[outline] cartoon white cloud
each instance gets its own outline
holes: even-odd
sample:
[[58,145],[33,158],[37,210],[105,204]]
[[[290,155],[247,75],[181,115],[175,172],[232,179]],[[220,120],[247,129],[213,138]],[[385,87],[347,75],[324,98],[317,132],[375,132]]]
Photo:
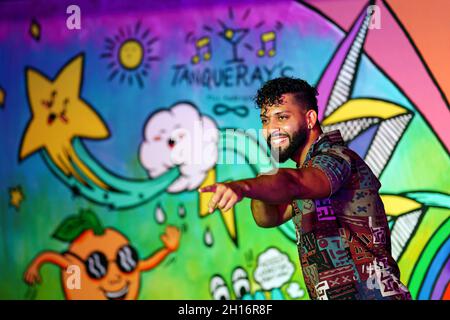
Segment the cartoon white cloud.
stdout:
[[297,282],[291,282],[288,286],[286,290],[286,291],[291,298],[296,299],[301,298],[304,296],[305,292],[300,286]]
[[175,166],[179,166],[181,176],[166,190],[172,193],[195,189],[199,187],[205,178],[208,171],[216,164],[218,156],[218,147],[219,132],[213,120],[206,116],[200,114],[194,105],[187,103],[179,103],[168,109],[159,111],[150,117],[145,126],[144,135],[144,140],[140,147],[140,160],[151,178],[156,178]]

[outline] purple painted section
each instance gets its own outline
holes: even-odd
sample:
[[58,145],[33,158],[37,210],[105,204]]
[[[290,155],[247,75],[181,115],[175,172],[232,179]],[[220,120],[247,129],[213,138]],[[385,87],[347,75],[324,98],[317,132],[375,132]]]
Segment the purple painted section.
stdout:
[[318,97],[319,117],[319,120],[323,120],[325,108],[328,102],[335,82],[338,76],[340,70],[351,47],[351,46],[355,39],[363,22],[366,15],[365,9],[360,15],[358,19],[339,47],[334,56],[331,62],[322,76],[319,83],[317,87],[318,92],[320,93]]
[[438,300],[442,299],[442,297],[447,286],[450,280],[450,258],[448,258],[446,263],[440,274],[433,291],[431,298],[433,300]]
[[361,158],[365,158],[365,157],[373,139],[375,134],[376,133],[379,126],[377,125],[373,125],[373,126],[369,128],[359,135],[353,140],[349,143],[349,147],[355,151]]
[[[175,0],[153,1],[134,1],[112,0],[98,0],[94,1],[90,0],[64,0],[58,1],[37,0],[21,1],[19,6],[18,1],[13,1],[1,3],[0,20],[6,20],[29,19],[33,17],[38,18],[66,15],[66,10],[69,5],[78,5],[83,15],[91,15],[108,13],[108,14],[129,12],[138,12],[150,10],[152,11],[161,10],[177,10],[185,8],[206,7],[212,6],[216,7],[222,5],[229,7],[232,6],[245,5],[249,7],[256,5],[270,4],[274,1],[264,0],[247,0],[244,2],[241,0]],[[291,3],[293,0],[277,0],[277,2],[284,3]],[[32,17],[29,15],[32,11]]]

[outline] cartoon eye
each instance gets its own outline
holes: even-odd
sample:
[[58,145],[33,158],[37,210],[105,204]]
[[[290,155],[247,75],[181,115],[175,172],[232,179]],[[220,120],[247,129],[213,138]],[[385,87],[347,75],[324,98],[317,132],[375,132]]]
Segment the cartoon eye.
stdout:
[[125,273],[129,273],[135,270],[137,266],[139,260],[137,250],[132,247],[129,245],[125,245],[118,251],[116,259],[118,266],[121,271]]
[[233,286],[234,292],[237,298],[240,299],[246,294],[250,293],[250,283],[249,281],[247,272],[242,268],[238,267],[234,271],[232,275]]
[[169,139],[174,141],[175,142],[173,143],[178,142],[190,133],[184,128],[182,128],[178,126],[172,131],[171,135],[171,139]]
[[108,262],[106,256],[101,252],[96,251],[90,254],[85,263],[86,269],[89,276],[90,277],[94,279],[99,279],[105,276],[107,272],[108,266]]
[[51,112],[53,113],[50,113],[47,119],[48,124],[50,124],[54,122],[56,118],[57,117],[55,113]]
[[230,293],[228,288],[225,284],[224,280],[221,276],[217,275],[211,279],[210,284],[210,288],[211,294],[214,300],[230,300]]

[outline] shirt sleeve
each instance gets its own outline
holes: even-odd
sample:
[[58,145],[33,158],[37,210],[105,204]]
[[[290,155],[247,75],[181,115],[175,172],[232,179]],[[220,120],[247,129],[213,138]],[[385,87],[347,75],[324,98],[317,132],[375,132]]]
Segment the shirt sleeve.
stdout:
[[327,148],[323,150],[319,153],[311,158],[307,163],[305,167],[311,167],[316,168],[324,172],[328,179],[330,184],[331,190],[330,196],[339,190],[345,183],[351,175],[351,160],[349,156],[344,153],[345,147],[333,146],[334,147]]

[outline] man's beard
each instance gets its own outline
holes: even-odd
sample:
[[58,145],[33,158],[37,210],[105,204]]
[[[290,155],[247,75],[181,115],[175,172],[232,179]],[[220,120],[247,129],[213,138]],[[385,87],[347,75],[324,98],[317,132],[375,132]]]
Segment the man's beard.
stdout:
[[280,147],[272,147],[270,142],[273,137],[271,134],[268,138],[267,143],[271,150],[272,155],[277,161],[281,163],[286,161],[294,155],[302,145],[306,142],[307,136],[307,129],[305,125],[304,127],[300,128],[299,131],[294,132],[291,136],[287,134],[280,134],[276,136],[280,136],[287,137],[289,141],[289,145],[283,149]]

